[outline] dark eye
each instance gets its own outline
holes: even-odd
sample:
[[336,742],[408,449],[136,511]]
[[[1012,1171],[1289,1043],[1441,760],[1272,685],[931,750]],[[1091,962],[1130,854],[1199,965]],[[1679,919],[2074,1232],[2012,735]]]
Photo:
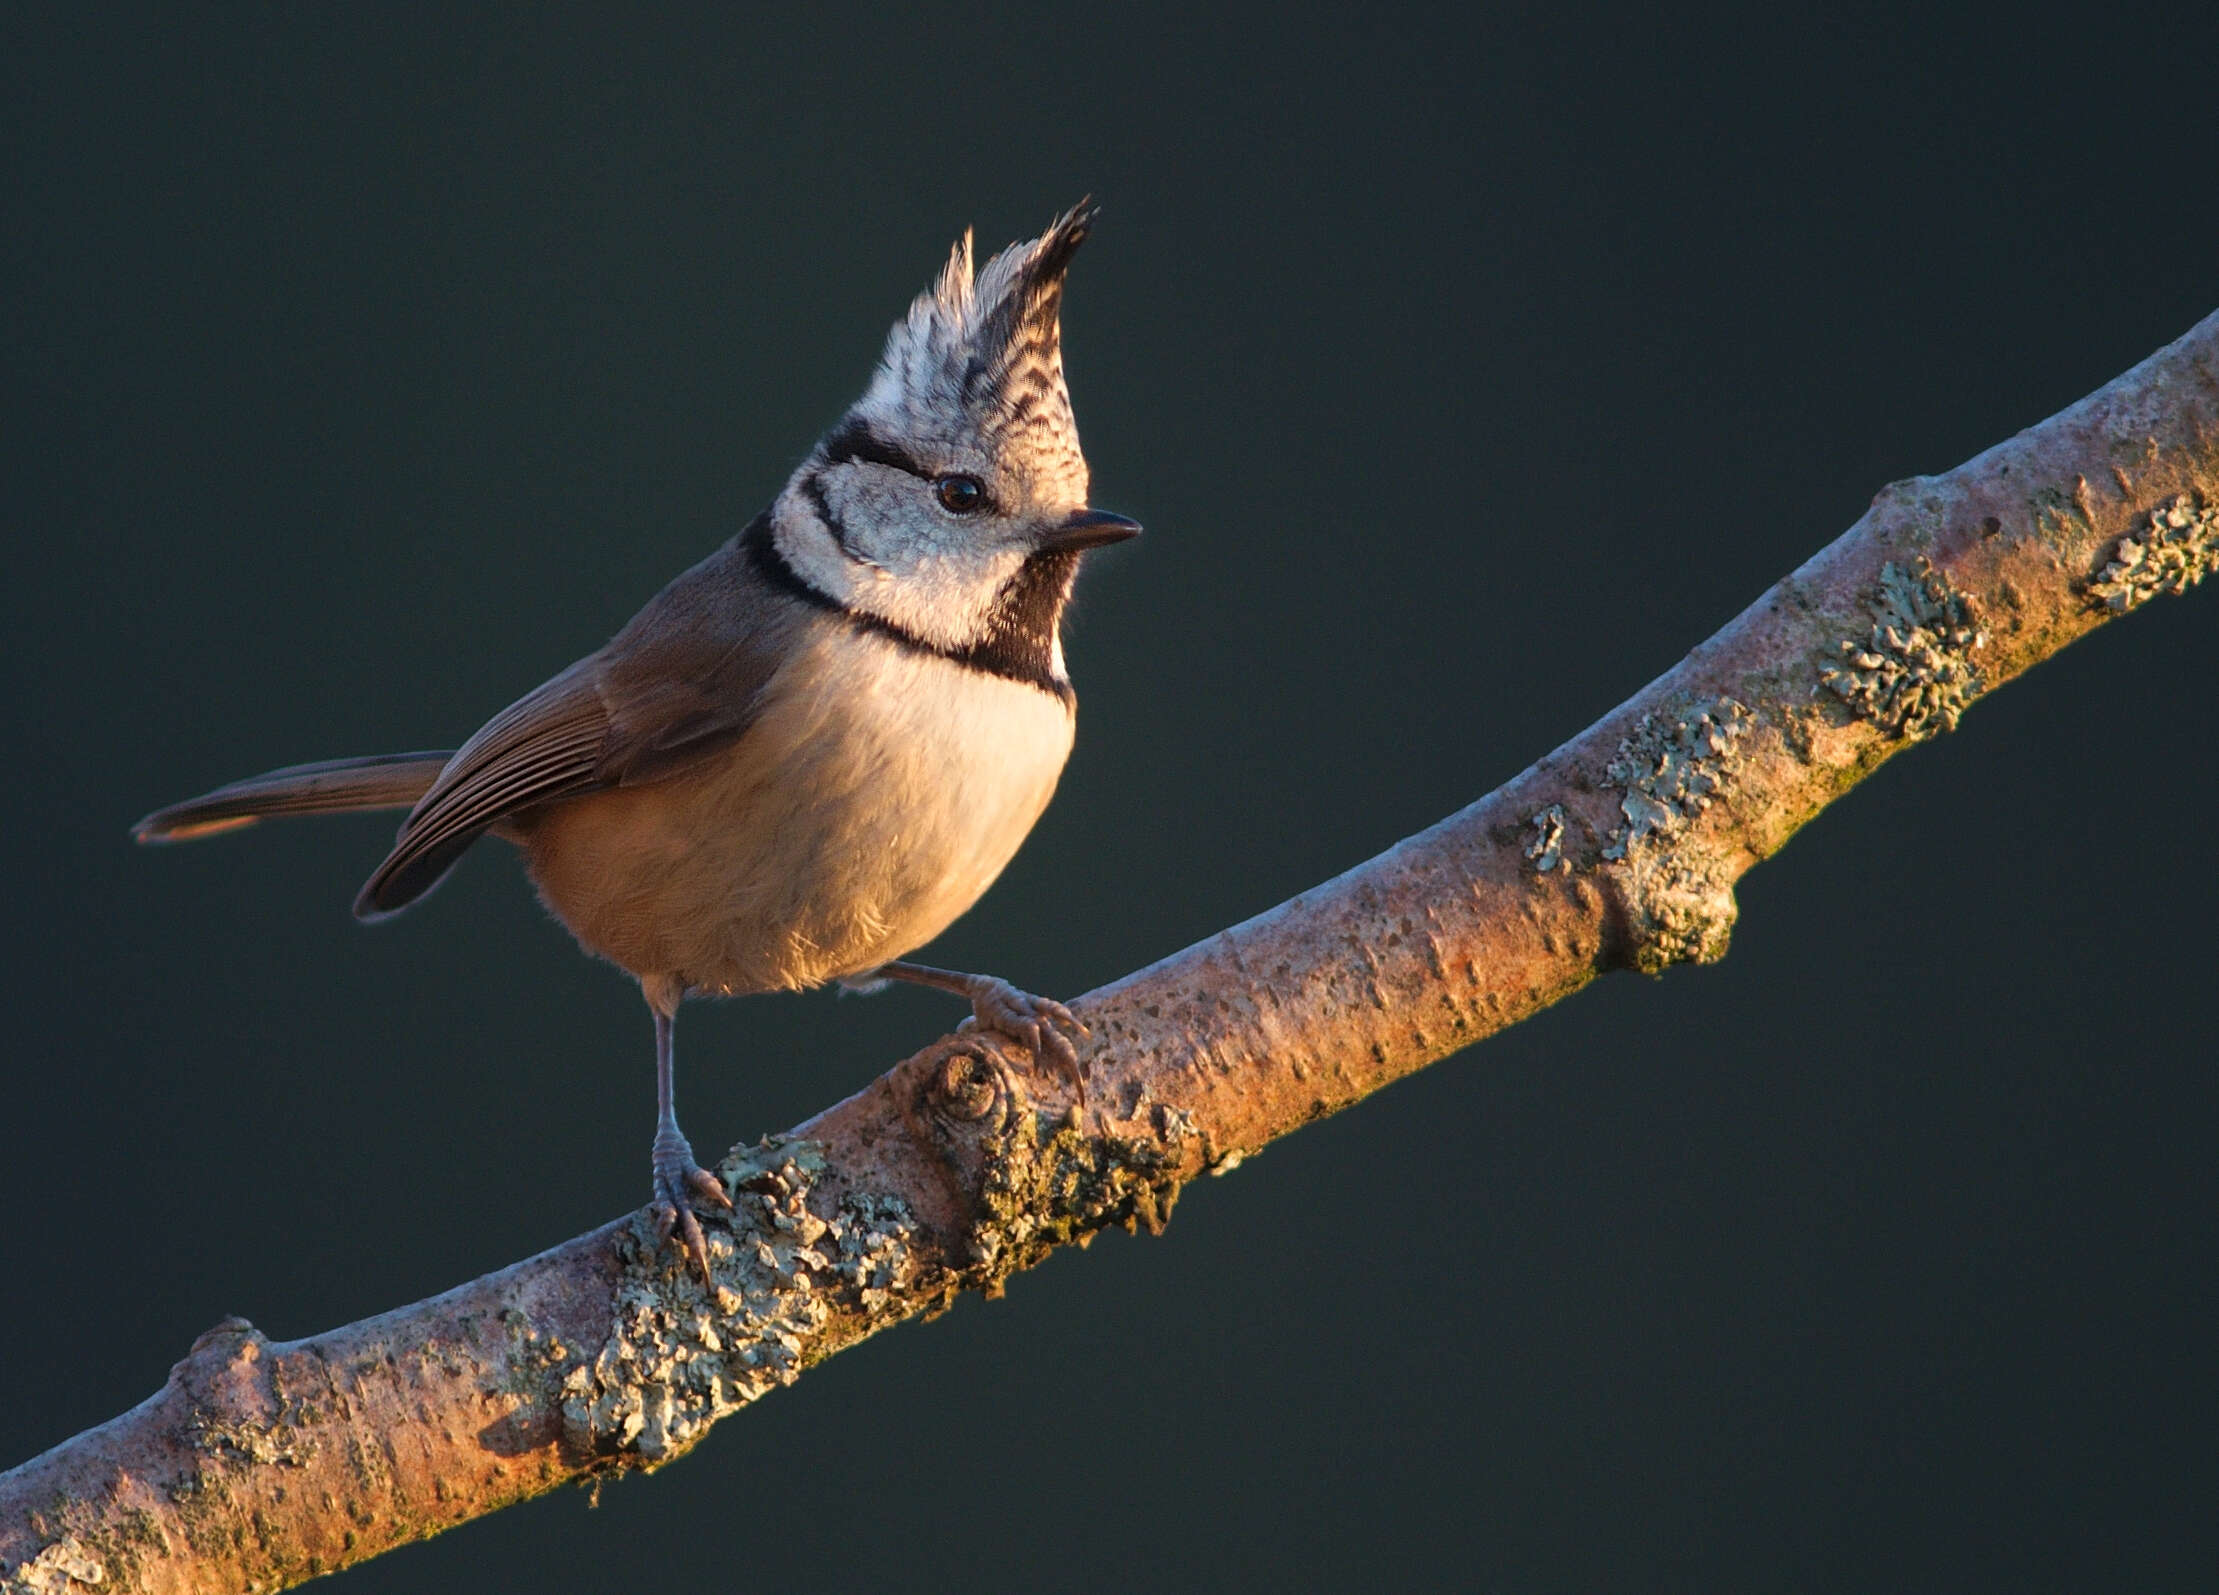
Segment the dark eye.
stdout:
[[941,506],[952,514],[970,515],[986,507],[987,497],[983,485],[974,477],[967,475],[950,475],[938,479],[935,484],[936,497]]

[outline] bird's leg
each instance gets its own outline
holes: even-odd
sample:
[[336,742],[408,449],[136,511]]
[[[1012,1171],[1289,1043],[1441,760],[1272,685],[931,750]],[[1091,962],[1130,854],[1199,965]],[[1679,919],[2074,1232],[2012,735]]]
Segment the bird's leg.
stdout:
[[674,1099],[674,1025],[678,998],[683,994],[649,993],[655,1021],[658,1104],[658,1123],[652,1151],[654,1204],[653,1210],[659,1233],[666,1242],[676,1232],[684,1250],[706,1286],[711,1283],[705,1239],[691,1203],[696,1199],[730,1210],[733,1204],[718,1177],[699,1167],[676,1119]]
[[984,1027],[1024,1044],[1035,1056],[1051,1060],[1074,1081],[1081,1104],[1085,1102],[1085,1081],[1073,1038],[1087,1033],[1085,1025],[1061,1002],[1031,995],[996,977],[955,972],[897,960],[881,966],[873,975],[944,990],[966,997],[973,1006],[973,1018],[964,1025]]

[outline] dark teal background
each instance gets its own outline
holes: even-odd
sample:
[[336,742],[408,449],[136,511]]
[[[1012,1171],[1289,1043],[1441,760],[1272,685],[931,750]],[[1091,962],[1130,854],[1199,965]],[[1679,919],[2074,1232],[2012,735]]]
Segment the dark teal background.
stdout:
[[[338,819],[146,853],[124,831],[151,806],[287,761],[457,742],[745,521],[865,380],[884,333],[966,222],[999,245],[1091,190],[1105,206],[1067,300],[1067,364],[1101,502],[1150,528],[1090,565],[1070,640],[1082,729],[1062,794],[1011,872],[932,956],[1070,995],[1267,907],[1478,796],[1633,692],[1854,519],[1884,482],[1949,467],[2094,388],[2219,307],[2212,8],[2060,16],[1788,5],[1664,21],[1558,7],[1354,18],[1309,11],[750,9],[683,21],[536,9],[10,7],[1,25],[0,638],[6,722],[0,1464],[127,1408],[224,1312],[294,1337],[410,1301],[557,1242],[644,1199],[652,1108],[649,1022],[634,993],[546,922],[495,847],[403,921],[365,930],[346,911],[393,822]],[[2103,630],[1861,787],[1746,883],[1732,958],[1655,983],[1623,975],[1192,1192],[1162,1240],[1116,1238],[834,1360],[658,1477],[518,1508],[346,1576],[348,1590],[1464,1588],[1511,1591],[2191,1588],[2219,1564],[2213,1021],[2218,595],[2198,593]],[[679,1034],[686,1123],[704,1150],[794,1122],[953,1023],[949,1000],[903,991],[691,1007]]]

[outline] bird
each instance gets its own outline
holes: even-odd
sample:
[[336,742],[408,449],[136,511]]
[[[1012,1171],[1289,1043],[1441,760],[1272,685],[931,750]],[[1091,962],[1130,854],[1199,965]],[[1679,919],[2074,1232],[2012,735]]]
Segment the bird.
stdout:
[[969,1026],[996,1032],[1077,1077],[1080,1024],[1069,1008],[1000,980],[906,961],[983,895],[1045,810],[1073,745],[1076,703],[1060,632],[1082,556],[1140,533],[1135,520],[1094,507],[1061,359],[1061,309],[1066,272],[1099,213],[1088,199],[977,267],[967,229],[936,279],[893,325],[865,392],[813,446],[765,511],[651,598],[611,640],[494,715],[460,747],[287,766],[155,811],[132,828],[140,843],[188,841],[284,816],[406,808],[395,842],[354,901],[358,918],[384,920],[425,896],[484,835],[516,845],[542,903],[585,950],[634,976],[653,1017],[658,1104],[649,1210],[660,1238],[709,1282],[708,1246],[695,1209],[731,1209],[723,1182],[698,1164],[675,1114],[674,1026],[684,998],[910,981],[969,999]]

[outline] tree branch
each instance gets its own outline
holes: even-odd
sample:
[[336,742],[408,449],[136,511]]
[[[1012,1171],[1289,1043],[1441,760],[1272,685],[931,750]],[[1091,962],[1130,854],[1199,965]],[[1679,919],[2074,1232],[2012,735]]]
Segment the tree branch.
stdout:
[[1735,917],[1734,881],[1900,748],[1951,728],[1967,705],[2104,621],[2219,568],[2219,314],[2089,398],[1947,474],[1891,484],[1857,524],[1634,698],[1488,797],[1344,875],[1073,1004],[1090,1026],[1088,1100],[979,1035],[947,1036],[792,1132],[725,1158],[739,1213],[710,1232],[717,1288],[707,1293],[634,1215],[441,1296],[325,1334],[278,1345],[234,1318],[202,1335],[159,1392],[131,1411],[0,1476],[0,1559],[5,1591],[279,1589],[584,1476],[662,1464],[692,1447],[713,1423],[862,1337],[1005,1279],[1111,1223],[1159,1228],[1183,1185],[1538,1010],[1606,971],[1721,958]]

